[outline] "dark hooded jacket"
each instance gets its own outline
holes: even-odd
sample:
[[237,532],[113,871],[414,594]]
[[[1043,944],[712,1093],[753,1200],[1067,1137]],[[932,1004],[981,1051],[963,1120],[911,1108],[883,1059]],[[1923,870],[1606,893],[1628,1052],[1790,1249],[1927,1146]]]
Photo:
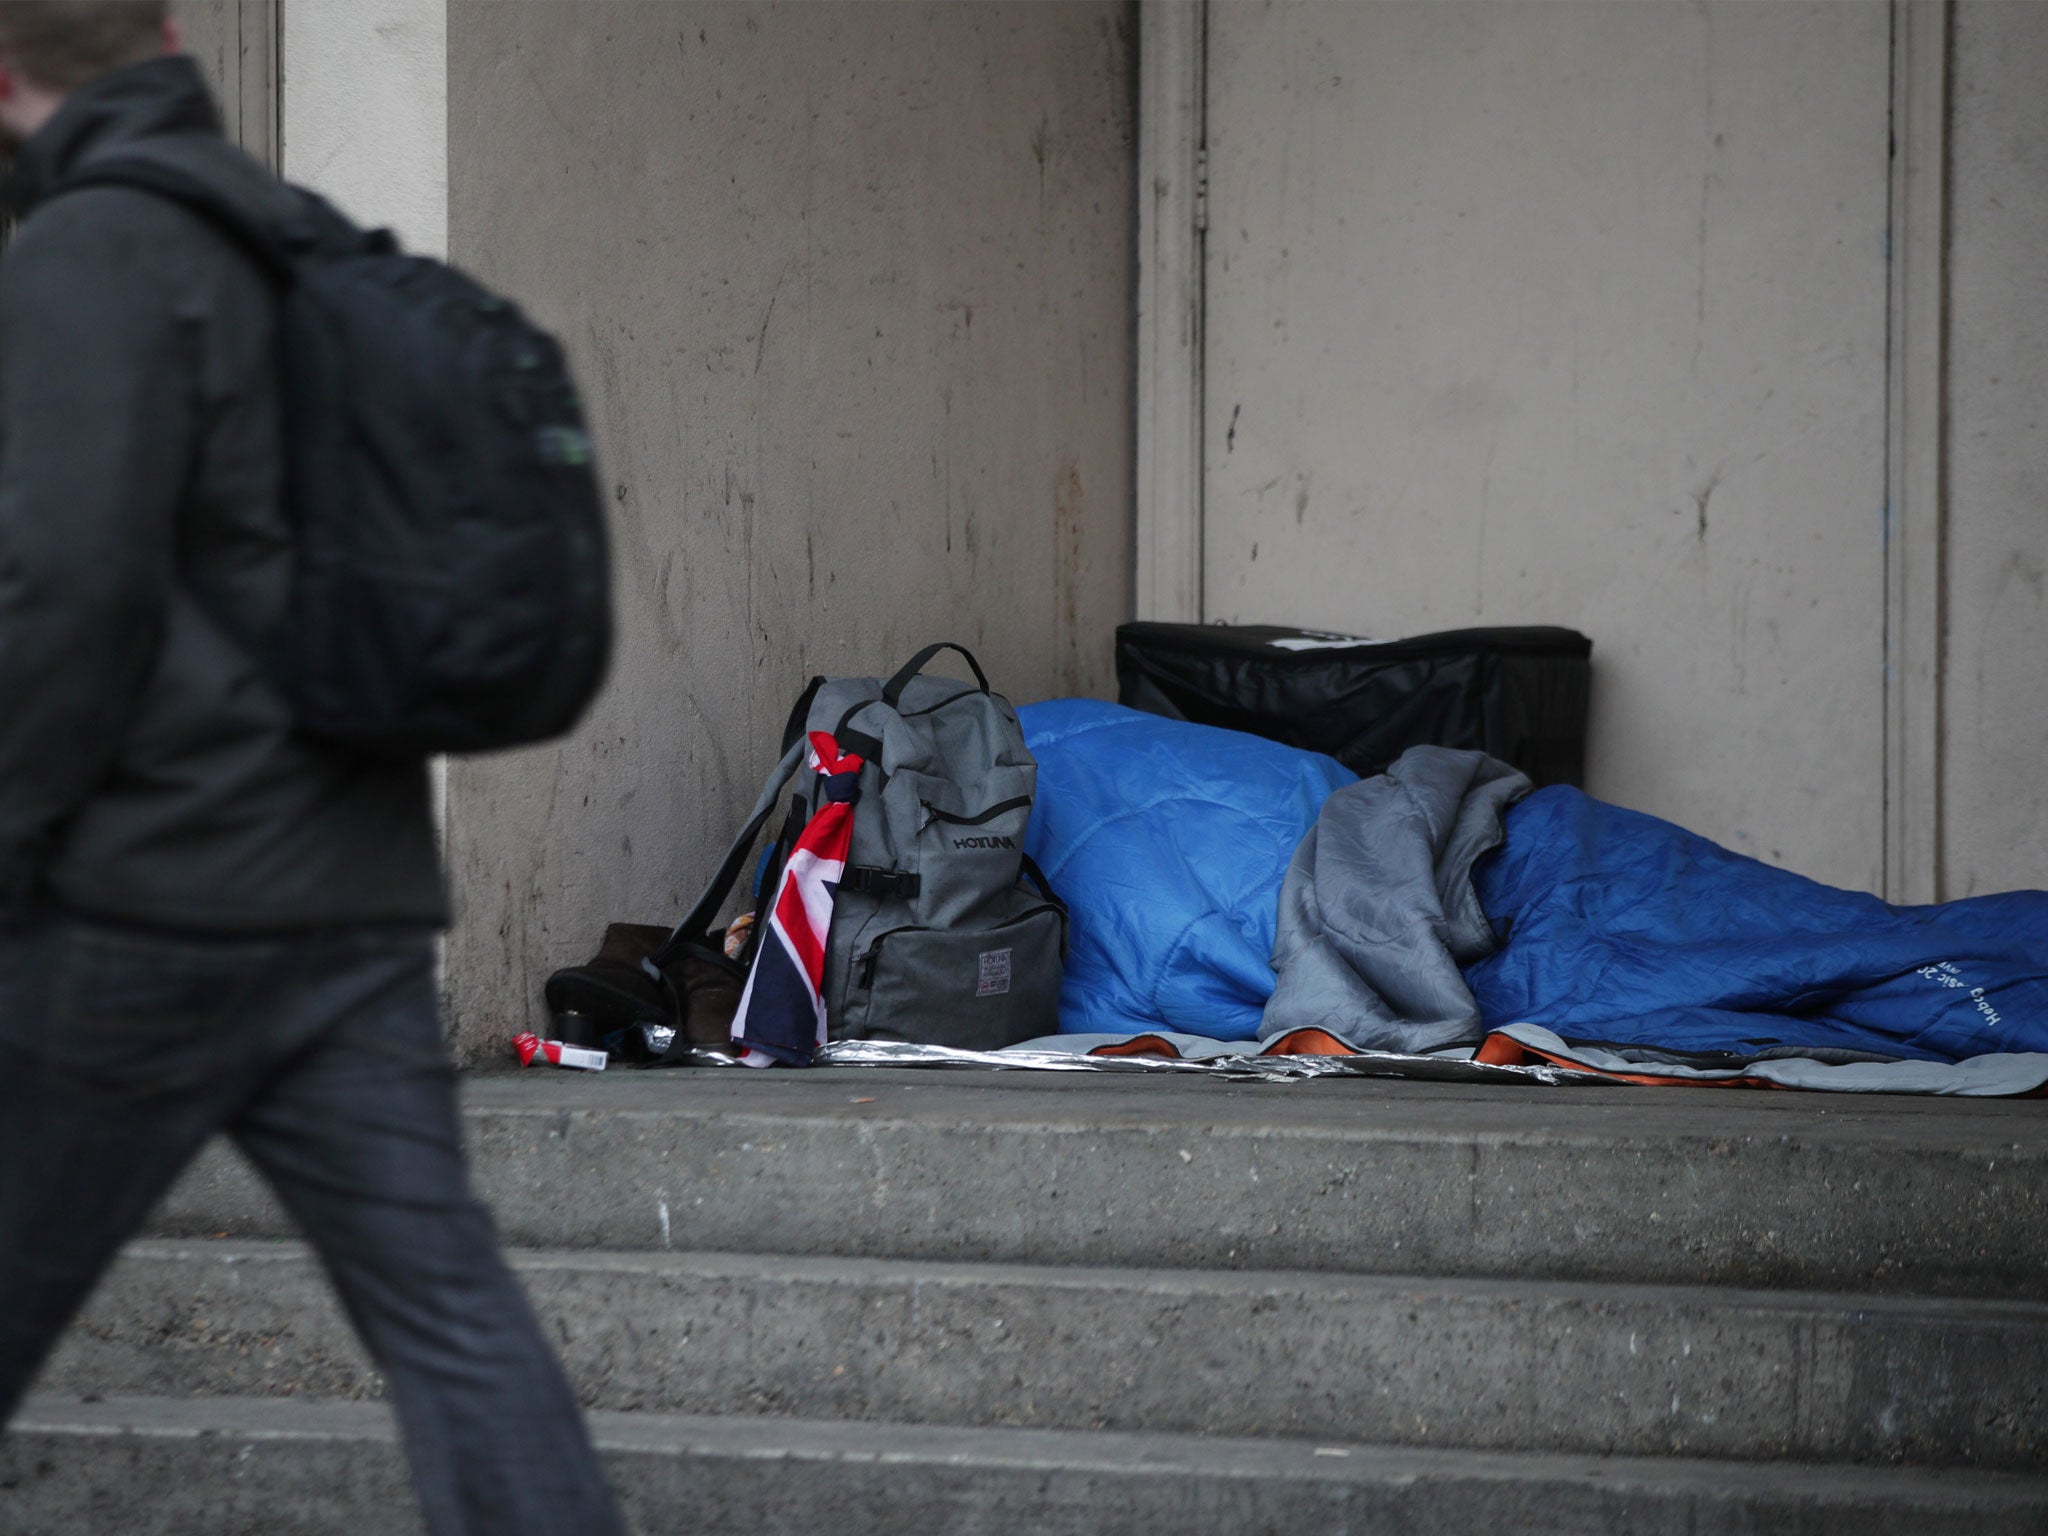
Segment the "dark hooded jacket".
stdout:
[[192,60],[169,56],[119,70],[81,87],[17,154],[6,197],[20,224],[0,266],[0,914],[44,901],[83,915],[200,931],[250,933],[372,922],[441,922],[445,909],[425,764],[356,758],[304,736],[238,635],[265,632],[287,609],[289,567],[271,287],[252,262],[196,216],[149,194],[111,187],[48,195],[78,165],[145,139],[243,177],[250,197],[285,197],[280,183],[224,139],[215,107]]

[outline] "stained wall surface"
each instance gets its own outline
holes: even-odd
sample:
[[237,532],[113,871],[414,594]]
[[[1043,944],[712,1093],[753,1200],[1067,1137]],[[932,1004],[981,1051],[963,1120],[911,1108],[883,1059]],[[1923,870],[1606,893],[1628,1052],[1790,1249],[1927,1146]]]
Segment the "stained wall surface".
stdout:
[[1105,3],[751,5],[451,0],[447,13],[451,254],[565,337],[588,401],[613,522],[621,631],[612,682],[583,729],[559,745],[452,766],[446,837],[459,916],[446,955],[457,1037],[474,1056],[538,1017],[545,973],[591,954],[606,919],[671,922],[692,899],[773,761],[787,708],[809,675],[883,672],[932,639],[966,641],[1013,700],[1112,691],[1111,632],[1130,607],[1133,42],[1128,8]]
[[1943,833],[1945,894],[1956,896],[2020,887],[2048,888],[2048,5],[1965,2],[1956,8],[1953,37],[1950,184],[1946,591],[1944,676]]
[[269,165],[277,164],[278,98],[276,88],[277,64],[277,0],[173,0],[170,12],[181,28],[185,50],[197,61],[217,96],[226,135]]
[[1870,4],[1490,4],[1216,5],[1209,12],[1205,614],[1239,622],[1295,622],[1382,637],[1491,624],[1568,624],[1596,641],[1588,789],[1834,884],[1875,889],[1882,871],[1889,9]]

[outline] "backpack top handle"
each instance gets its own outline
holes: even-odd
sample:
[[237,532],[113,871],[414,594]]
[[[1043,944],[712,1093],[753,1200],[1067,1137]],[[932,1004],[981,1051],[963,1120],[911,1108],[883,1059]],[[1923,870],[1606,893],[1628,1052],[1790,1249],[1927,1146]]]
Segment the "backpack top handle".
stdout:
[[955,651],[965,659],[979,686],[979,691],[987,695],[992,691],[984,671],[974,656],[965,646],[952,642],[940,642],[924,647],[884,685],[882,699],[891,709],[895,709],[905,688],[940,653],[947,650]]

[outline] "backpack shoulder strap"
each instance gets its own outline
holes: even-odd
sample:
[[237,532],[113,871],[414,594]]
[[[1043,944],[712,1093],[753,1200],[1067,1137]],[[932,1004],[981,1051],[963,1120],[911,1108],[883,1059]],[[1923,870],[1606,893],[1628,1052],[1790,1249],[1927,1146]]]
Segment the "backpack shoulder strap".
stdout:
[[678,925],[652,961],[658,965],[669,958],[679,946],[707,932],[738,879],[758,835],[777,806],[783,790],[801,768],[809,752],[809,741],[800,738],[787,747],[782,758],[771,772],[760,797],[717,872],[689,914]]
[[214,177],[173,151],[156,153],[146,144],[85,162],[62,179],[46,197],[94,187],[116,187],[147,193],[178,205],[229,239],[281,287],[292,284],[304,259],[317,254],[377,254],[397,251],[396,242],[388,230],[364,231],[324,199],[301,188],[286,186],[285,197],[268,209],[252,206],[252,199],[234,190],[231,177]]
[[296,248],[312,244],[312,232],[280,229],[247,208],[242,202],[202,173],[143,152],[128,152],[87,162],[64,178],[49,194],[50,198],[94,187],[115,187],[147,193],[181,206],[229,238],[275,280],[288,283],[294,275]]

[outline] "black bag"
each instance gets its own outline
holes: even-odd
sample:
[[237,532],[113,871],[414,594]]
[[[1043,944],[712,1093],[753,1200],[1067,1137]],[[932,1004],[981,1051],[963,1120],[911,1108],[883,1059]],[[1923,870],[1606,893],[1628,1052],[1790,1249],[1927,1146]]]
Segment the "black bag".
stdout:
[[559,345],[504,300],[437,260],[402,254],[388,231],[364,232],[310,192],[294,193],[301,217],[285,223],[250,212],[231,190],[179,158],[140,147],[86,164],[57,190],[113,185],[158,194],[202,217],[252,255],[278,286],[287,506],[294,530],[295,569],[287,622],[274,634],[245,636],[307,730],[360,751],[406,755],[480,751],[542,740],[571,728],[601,683],[611,647],[610,575],[602,505],[581,409]]
[[1333,756],[1363,776],[1381,773],[1411,745],[1479,749],[1524,771],[1539,785],[1582,782],[1590,686],[1590,639],[1571,630],[1548,627],[1472,629],[1383,642],[1292,628],[1130,622],[1117,630],[1116,662],[1121,703],[1149,712],[1250,733]]
[[726,957],[718,934],[694,934],[677,943],[669,928],[629,923],[608,924],[601,947],[589,962],[555,971],[545,984],[545,999],[555,1022],[557,1038],[569,1044],[605,1050],[629,1062],[661,1058],[675,1064],[700,1061],[704,1052],[735,1057],[729,1034],[745,985],[746,967]]

